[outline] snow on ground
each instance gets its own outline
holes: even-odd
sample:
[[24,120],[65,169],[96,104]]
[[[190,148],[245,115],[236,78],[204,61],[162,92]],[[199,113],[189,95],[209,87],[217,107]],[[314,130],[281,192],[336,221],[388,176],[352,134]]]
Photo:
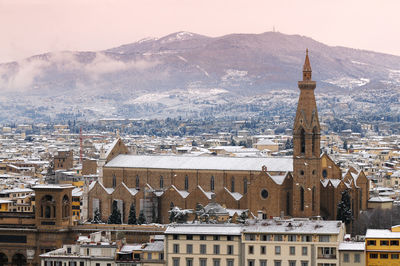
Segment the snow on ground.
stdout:
[[350,61],[354,64],[361,65],[369,65],[369,64],[357,61],[353,60]]
[[180,41],[189,39],[195,35],[192,33],[183,31],[178,33],[174,36],[172,36],[165,40],[162,40],[161,43],[166,43],[176,41]]
[[324,82],[325,82],[338,86],[342,88],[347,88],[351,89],[353,88],[362,86],[370,82],[370,79],[366,78],[361,78],[357,79],[348,77],[339,77],[341,78],[336,78],[324,80]]
[[227,81],[232,80],[237,81],[242,80],[247,76],[248,72],[249,71],[238,70],[232,69],[228,69],[224,71],[227,73],[223,76],[221,78],[222,81]]
[[155,37],[146,37],[142,39],[136,42],[138,43],[142,43],[150,41],[155,41],[159,39]]

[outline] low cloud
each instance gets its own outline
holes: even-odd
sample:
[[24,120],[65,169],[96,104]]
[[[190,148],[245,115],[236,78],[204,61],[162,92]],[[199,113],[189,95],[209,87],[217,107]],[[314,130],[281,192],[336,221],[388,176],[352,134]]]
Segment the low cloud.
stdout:
[[18,68],[15,70],[8,69],[7,65],[0,65],[0,88],[11,90],[22,90],[30,88],[34,84],[35,79],[43,75],[48,71],[50,67],[56,68],[58,72],[73,72],[78,71],[84,73],[89,79],[98,79],[105,74],[133,69],[141,71],[156,66],[160,62],[142,60],[125,62],[114,59],[102,53],[96,53],[95,58],[87,63],[83,63],[84,60],[78,60],[77,55],[72,52],[60,52],[51,54],[48,58],[38,58],[29,60],[25,60],[18,62]]

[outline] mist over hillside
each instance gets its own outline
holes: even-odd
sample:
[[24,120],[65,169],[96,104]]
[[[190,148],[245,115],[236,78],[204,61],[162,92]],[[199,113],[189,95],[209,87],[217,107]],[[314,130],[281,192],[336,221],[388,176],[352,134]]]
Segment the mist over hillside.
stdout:
[[259,95],[269,95],[274,91],[286,90],[296,92],[297,82],[300,78],[306,47],[310,52],[310,59],[313,70],[313,79],[317,81],[317,93],[334,93],[342,94],[385,88],[394,89],[400,87],[400,57],[386,54],[348,48],[328,46],[307,37],[296,35],[287,35],[277,32],[268,32],[260,34],[232,34],[214,38],[187,32],[177,32],[161,38],[150,38],[102,51],[68,51],[38,55],[16,62],[0,64],[0,88],[3,93],[0,99],[0,109],[15,111],[0,115],[0,121],[17,120],[29,120],[53,118],[58,114],[62,114],[89,119],[120,116],[129,117],[156,117],[175,116],[183,112],[200,116],[205,109],[215,106],[243,102],[243,96],[248,101]]

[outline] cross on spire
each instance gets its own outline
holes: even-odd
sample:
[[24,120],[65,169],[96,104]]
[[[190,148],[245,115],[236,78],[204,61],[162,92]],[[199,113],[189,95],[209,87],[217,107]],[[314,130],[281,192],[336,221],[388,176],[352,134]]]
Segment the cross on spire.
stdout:
[[308,49],[306,49],[306,54],[305,61],[303,67],[303,81],[307,81],[311,80],[311,76],[312,72],[310,63],[308,55]]

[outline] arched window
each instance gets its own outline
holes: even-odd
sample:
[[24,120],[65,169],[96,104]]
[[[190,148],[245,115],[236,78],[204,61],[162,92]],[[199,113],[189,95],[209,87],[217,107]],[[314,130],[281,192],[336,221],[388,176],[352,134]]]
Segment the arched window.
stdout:
[[325,169],[323,169],[322,174],[323,178],[327,178],[327,170]]
[[63,219],[65,217],[69,217],[70,215],[70,204],[69,199],[67,195],[64,195],[62,203],[63,207],[62,205],[62,215]]
[[51,210],[50,206],[45,206],[45,218],[51,218]]
[[233,176],[231,179],[231,192],[235,192],[235,179]]
[[316,190],[315,185],[312,190],[312,211],[315,211],[315,196]]
[[174,203],[172,202],[170,202],[170,209],[173,209],[174,207]]
[[362,188],[360,188],[359,191],[359,210],[361,211],[363,207],[362,204]]
[[304,190],[302,186],[300,189],[300,210],[303,211],[304,211]]
[[40,201],[41,209],[41,217],[44,218],[53,218],[56,216],[56,212],[55,201],[51,195],[44,195]]
[[23,255],[19,253],[15,254],[12,258],[12,265],[19,266],[27,265],[26,257]]
[[211,191],[214,191],[215,185],[215,183],[214,176],[211,176],[210,183],[210,187]]
[[319,151],[317,151],[317,133],[318,135],[317,128],[315,127],[313,128],[312,143],[312,151],[315,156],[319,156]]
[[247,192],[248,187],[248,183],[247,178],[244,178],[243,185],[243,193],[246,194]]
[[185,177],[185,182],[184,186],[186,191],[189,190],[189,179],[187,175]]
[[303,128],[301,128],[300,133],[300,149],[301,147],[300,151],[301,153],[305,153],[306,148],[305,137],[305,132]]
[[115,188],[116,186],[116,177],[114,173],[112,176],[112,187]]
[[8,258],[4,253],[0,253],[0,266],[3,266],[8,265]]
[[163,189],[164,185],[164,181],[163,176],[160,176],[159,185],[160,185],[160,189]]
[[136,179],[135,183],[137,190],[139,188],[140,184],[140,180],[139,175],[136,175]]
[[286,195],[286,214],[289,215],[290,215],[290,192],[287,192]]

